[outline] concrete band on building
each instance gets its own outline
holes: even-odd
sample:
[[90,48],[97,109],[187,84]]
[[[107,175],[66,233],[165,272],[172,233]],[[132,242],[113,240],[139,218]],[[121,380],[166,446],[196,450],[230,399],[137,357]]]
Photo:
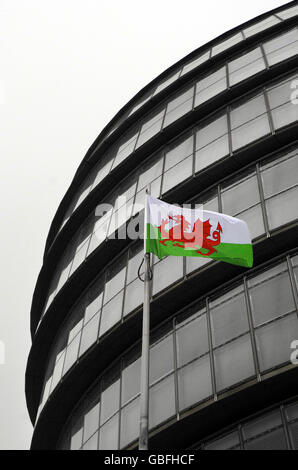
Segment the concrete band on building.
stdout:
[[[151,315],[149,447],[156,449],[298,449],[298,368],[291,358],[294,351],[293,341],[298,341],[298,39],[298,2],[294,1],[251,20],[194,51],[164,72],[136,95],[109,123],[89,149],[55,215],[47,239],[43,263],[34,292],[31,311],[32,346],[26,370],[26,391],[27,405],[34,428],[31,449],[136,449],[138,442],[139,387],[143,286],[137,275],[143,254],[143,241],[122,236],[129,225],[142,232],[142,212],[137,205],[144,202],[145,187],[150,183],[152,194],[170,203],[203,203],[206,209],[225,213],[245,220],[250,228],[254,250],[254,267],[247,269],[208,259],[169,257],[162,260],[152,257],[153,273]],[[114,208],[100,217],[95,208],[102,202]],[[119,203],[123,195],[128,200],[124,211]]]

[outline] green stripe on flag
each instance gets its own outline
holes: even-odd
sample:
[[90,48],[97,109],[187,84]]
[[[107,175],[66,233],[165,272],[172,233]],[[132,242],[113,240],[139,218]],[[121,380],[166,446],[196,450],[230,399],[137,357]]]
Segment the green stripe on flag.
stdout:
[[[174,246],[172,241],[167,241],[164,245],[160,243],[162,239],[159,228],[147,223],[146,252],[151,252],[158,256],[160,259],[167,255],[175,256],[206,257],[245,267],[252,267],[253,263],[253,255],[252,244],[221,243],[213,248],[217,251],[207,256],[205,256],[199,253],[194,249],[185,248]],[[200,251],[208,253],[208,249],[203,249]]]

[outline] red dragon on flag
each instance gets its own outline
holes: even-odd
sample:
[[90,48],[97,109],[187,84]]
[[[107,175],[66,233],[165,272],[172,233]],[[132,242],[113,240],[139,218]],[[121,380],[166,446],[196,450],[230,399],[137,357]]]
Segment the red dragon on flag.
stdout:
[[[218,221],[216,230],[213,230],[212,237],[211,236],[211,226],[209,219],[203,222],[198,218],[194,223],[191,230],[191,223],[185,219],[184,215],[173,215],[175,216],[170,216],[166,219],[162,219],[161,224],[158,228],[161,234],[162,240],[159,240],[159,243],[165,246],[169,242],[178,247],[185,248],[195,248],[200,247],[200,249],[196,249],[196,252],[204,256],[208,256],[217,251],[214,247],[220,244],[221,240],[222,227]],[[168,231],[164,228],[169,224],[172,220],[174,223]],[[200,250],[203,249],[208,250],[208,252],[204,253]]]

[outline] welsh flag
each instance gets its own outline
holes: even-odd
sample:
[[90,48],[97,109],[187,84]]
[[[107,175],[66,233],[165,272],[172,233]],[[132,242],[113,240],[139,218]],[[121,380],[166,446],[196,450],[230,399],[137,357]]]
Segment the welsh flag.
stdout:
[[229,263],[246,267],[253,267],[253,253],[250,235],[247,224],[242,220],[223,214],[211,211],[206,211],[201,208],[193,209],[168,204],[147,194],[145,210],[145,252],[157,255],[160,259],[165,256],[185,256],[208,257],[220,260]]

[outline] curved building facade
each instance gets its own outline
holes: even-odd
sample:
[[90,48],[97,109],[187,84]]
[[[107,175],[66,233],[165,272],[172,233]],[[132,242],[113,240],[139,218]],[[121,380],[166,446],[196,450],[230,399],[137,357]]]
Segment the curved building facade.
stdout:
[[[201,258],[152,258],[153,276],[151,299],[150,393],[149,444],[151,449],[298,449],[298,368],[295,359],[298,339],[298,5],[295,1],[255,18],[199,48],[168,69],[137,94],[104,129],[88,151],[56,213],[48,234],[43,263],[34,292],[31,311],[32,346],[26,372],[26,394],[29,413],[34,426],[32,449],[137,449],[139,424],[140,364],[143,286],[137,275],[142,258],[142,239],[124,236],[128,225],[138,232],[142,231],[142,211],[138,205],[144,201],[145,188],[150,182],[152,195],[171,203],[203,203],[205,208],[238,217],[248,222],[254,246],[254,267],[250,269]],[[101,202],[106,204],[103,214],[95,210]]]

